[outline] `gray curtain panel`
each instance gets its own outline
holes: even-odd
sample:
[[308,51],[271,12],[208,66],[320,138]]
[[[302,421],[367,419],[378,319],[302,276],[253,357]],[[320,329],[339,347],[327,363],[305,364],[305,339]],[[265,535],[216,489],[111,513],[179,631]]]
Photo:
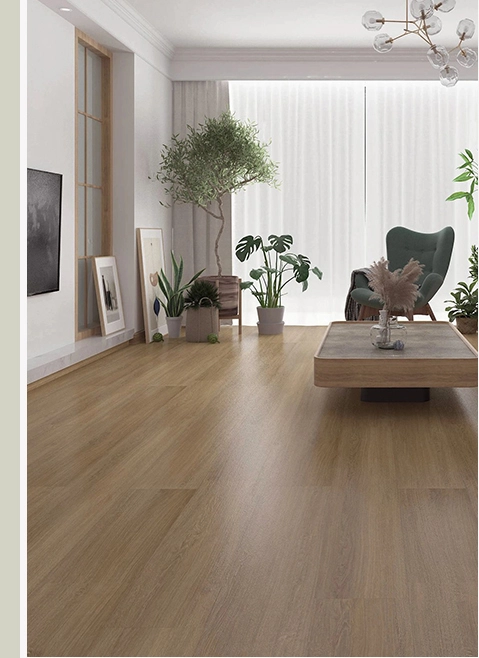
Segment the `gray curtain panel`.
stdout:
[[[217,267],[214,255],[214,244],[219,228],[219,221],[209,215],[202,210],[189,204],[178,204],[173,205],[173,245],[175,256],[183,256],[185,269],[184,279],[185,281],[202,268],[206,268],[204,275],[217,275]],[[228,81],[202,81],[198,82],[173,82],[173,132],[181,137],[186,136],[188,125],[195,127],[204,122],[205,117],[216,118],[230,108]],[[220,243],[220,256],[224,275],[232,274],[231,200],[229,195],[223,203],[226,224]],[[215,212],[214,203],[211,209]]]

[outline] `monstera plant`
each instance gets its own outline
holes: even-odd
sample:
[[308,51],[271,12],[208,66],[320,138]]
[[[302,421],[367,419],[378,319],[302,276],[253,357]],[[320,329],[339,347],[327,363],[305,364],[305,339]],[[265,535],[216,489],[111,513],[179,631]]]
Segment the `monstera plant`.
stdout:
[[308,281],[311,271],[321,280],[322,272],[316,267],[312,267],[310,259],[302,254],[294,254],[289,250],[293,244],[293,237],[287,234],[278,236],[273,234],[268,237],[268,244],[264,241],[262,237],[249,235],[243,237],[238,243],[235,250],[236,256],[241,262],[248,260],[255,252],[261,251],[263,263],[260,267],[250,271],[251,281],[244,281],[240,284],[242,289],[249,289],[259,303],[258,311],[259,321],[258,325],[260,333],[271,334],[281,333],[284,325],[283,318],[284,309],[282,305],[282,296],[284,288],[293,281],[301,284],[303,293],[308,287]]

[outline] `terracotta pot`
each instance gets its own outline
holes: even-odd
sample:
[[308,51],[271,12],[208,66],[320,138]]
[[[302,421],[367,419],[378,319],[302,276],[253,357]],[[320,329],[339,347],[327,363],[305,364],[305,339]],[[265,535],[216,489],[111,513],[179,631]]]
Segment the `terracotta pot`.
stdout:
[[456,317],[456,326],[460,333],[465,334],[473,334],[477,332],[478,328],[478,318],[460,317]]
[[277,335],[283,333],[284,325],[283,316],[284,318],[284,307],[269,308],[257,307],[257,310],[259,322],[257,323],[258,329],[258,333],[261,335]]

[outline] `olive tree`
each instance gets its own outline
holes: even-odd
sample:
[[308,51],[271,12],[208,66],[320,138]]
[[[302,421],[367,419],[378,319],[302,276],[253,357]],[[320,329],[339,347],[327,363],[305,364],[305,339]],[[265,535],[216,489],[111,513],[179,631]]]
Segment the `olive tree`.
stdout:
[[[253,183],[265,183],[277,188],[277,164],[272,161],[267,150],[269,144],[261,142],[258,138],[259,129],[253,122],[238,120],[231,112],[225,112],[218,118],[205,118],[204,123],[195,128],[188,126],[186,137],[182,138],[174,134],[170,145],[162,145],[159,167],[156,177],[164,186],[165,193],[170,196],[173,202],[194,204],[219,221],[219,226],[214,248],[219,277],[223,273],[219,253],[219,242],[225,226],[225,219],[223,209],[223,200],[226,194],[233,194]],[[212,210],[209,204],[216,201],[218,207]]]

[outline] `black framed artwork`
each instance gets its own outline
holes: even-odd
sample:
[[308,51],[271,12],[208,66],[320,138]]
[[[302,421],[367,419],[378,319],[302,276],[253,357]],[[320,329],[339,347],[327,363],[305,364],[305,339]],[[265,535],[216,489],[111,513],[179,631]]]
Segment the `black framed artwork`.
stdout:
[[60,243],[62,192],[62,174],[28,168],[27,173],[27,295],[31,296],[39,294],[58,291],[60,287]]

